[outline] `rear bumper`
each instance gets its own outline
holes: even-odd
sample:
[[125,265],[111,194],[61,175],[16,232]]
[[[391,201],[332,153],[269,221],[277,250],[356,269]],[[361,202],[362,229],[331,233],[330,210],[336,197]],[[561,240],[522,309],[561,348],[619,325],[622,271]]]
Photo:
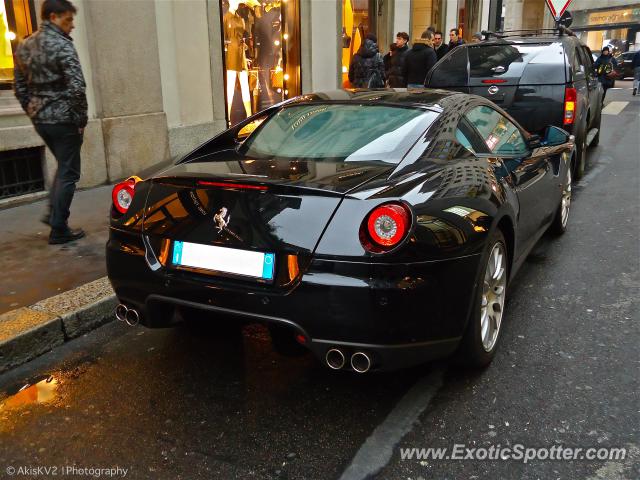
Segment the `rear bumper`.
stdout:
[[364,351],[372,354],[374,368],[389,369],[412,365],[449,354],[455,350],[463,333],[471,307],[480,255],[433,262],[401,264],[378,264],[320,260],[314,260],[297,285],[286,293],[273,293],[267,287],[262,291],[224,288],[203,278],[182,276],[177,272],[162,268],[154,272],[148,266],[141,251],[124,247],[121,239],[114,241],[113,236],[107,245],[107,265],[109,277],[120,301],[141,312],[141,323],[150,327],[170,326],[176,319],[175,311],[184,307],[200,309],[214,314],[211,321],[223,321],[230,315],[271,324],[287,325],[306,338],[306,346],[322,361],[328,350],[337,346],[346,353]]

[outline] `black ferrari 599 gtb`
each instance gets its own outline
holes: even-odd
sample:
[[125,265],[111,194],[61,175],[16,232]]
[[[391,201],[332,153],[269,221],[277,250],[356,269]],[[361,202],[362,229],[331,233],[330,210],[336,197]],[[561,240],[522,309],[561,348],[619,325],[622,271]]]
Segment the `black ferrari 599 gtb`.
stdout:
[[490,363],[498,344],[509,282],[535,243],[548,228],[559,234],[566,229],[571,198],[571,161],[575,151],[573,138],[557,127],[548,127],[543,138],[527,133],[506,113],[483,97],[436,90],[358,90],[308,94],[276,105],[219,134],[163,172],[145,180],[134,177],[114,186],[107,256],[108,275],[120,302],[115,315],[123,321],[154,327],[170,326],[195,314],[221,324],[234,321],[231,316],[268,325],[275,349],[288,354],[309,350],[328,367],[362,372],[405,367],[457,352],[468,364],[480,366]]

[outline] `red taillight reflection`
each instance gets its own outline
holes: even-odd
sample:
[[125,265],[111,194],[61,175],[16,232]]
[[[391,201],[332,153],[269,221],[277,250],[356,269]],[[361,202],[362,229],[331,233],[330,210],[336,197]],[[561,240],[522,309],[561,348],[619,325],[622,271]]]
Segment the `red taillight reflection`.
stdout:
[[142,180],[139,177],[133,176],[122,182],[115,185],[112,191],[112,201],[115,209],[122,214],[126,213],[132,202],[135,192],[135,184]]
[[[405,237],[411,225],[411,215],[408,209],[404,204],[396,203],[388,203],[375,208],[366,218],[361,228],[361,241],[364,247],[371,252],[378,253],[382,251],[389,250],[399,244]],[[365,229],[366,235],[363,234]]]
[[570,125],[574,123],[576,113],[577,93],[576,88],[566,88],[565,91],[564,114],[563,121],[563,125]]
[[508,81],[504,79],[486,79],[481,81],[484,84],[496,84],[505,83]]

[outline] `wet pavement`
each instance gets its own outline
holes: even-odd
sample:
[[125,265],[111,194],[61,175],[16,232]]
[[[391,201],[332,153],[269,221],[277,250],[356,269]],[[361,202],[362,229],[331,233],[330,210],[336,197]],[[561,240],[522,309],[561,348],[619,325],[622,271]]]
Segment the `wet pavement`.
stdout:
[[[0,405],[0,465],[60,465],[73,464],[97,466],[119,465],[131,469],[134,478],[332,478],[337,476],[362,442],[422,372],[408,371],[398,374],[355,377],[347,373],[335,374],[307,357],[295,360],[285,359],[272,352],[267,331],[258,327],[247,328],[243,335],[219,335],[211,330],[182,328],[170,330],[129,329],[116,322],[53,354],[55,367],[49,371],[57,388],[49,391],[49,399],[40,401],[32,391],[28,399],[11,396]],[[9,394],[40,379],[18,381],[14,374],[7,388]],[[43,366],[49,362],[43,358],[36,361]]]
[[[0,474],[19,466],[119,467],[127,469],[126,479],[364,479],[559,479],[616,480],[640,478],[640,376],[638,295],[640,291],[637,212],[639,191],[640,99],[625,107],[619,115],[603,117],[602,145],[589,152],[589,174],[576,186],[568,233],[561,238],[544,237],[511,285],[501,346],[493,364],[484,371],[463,371],[444,361],[394,373],[358,375],[328,370],[310,357],[284,358],[273,352],[265,329],[255,325],[237,329],[187,325],[173,329],[151,330],[114,322],[12,371],[0,376]],[[400,448],[454,447],[456,443],[471,448],[498,446],[626,448],[626,458],[619,460],[570,461],[402,460]],[[612,90],[607,99],[632,101],[628,91]]]
[[18,308],[29,305],[97,279],[106,275],[105,256],[104,250],[108,235],[109,213],[112,186],[104,186],[76,192],[71,209],[70,223],[73,228],[83,227],[87,235],[81,240],[63,245],[48,245],[49,227],[39,222],[45,210],[46,200],[0,210],[0,271],[4,272],[0,277],[0,314]]

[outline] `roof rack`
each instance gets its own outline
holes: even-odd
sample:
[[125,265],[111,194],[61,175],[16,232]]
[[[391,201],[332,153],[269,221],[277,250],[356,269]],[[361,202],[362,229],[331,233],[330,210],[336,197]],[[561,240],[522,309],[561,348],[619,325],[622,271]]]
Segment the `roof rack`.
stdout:
[[500,39],[511,37],[521,37],[542,35],[547,34],[575,36],[575,33],[571,30],[563,25],[558,25],[557,28],[521,29],[517,30],[508,30],[495,32],[491,31],[483,31],[480,33],[484,36],[484,40],[489,40],[491,36]]

